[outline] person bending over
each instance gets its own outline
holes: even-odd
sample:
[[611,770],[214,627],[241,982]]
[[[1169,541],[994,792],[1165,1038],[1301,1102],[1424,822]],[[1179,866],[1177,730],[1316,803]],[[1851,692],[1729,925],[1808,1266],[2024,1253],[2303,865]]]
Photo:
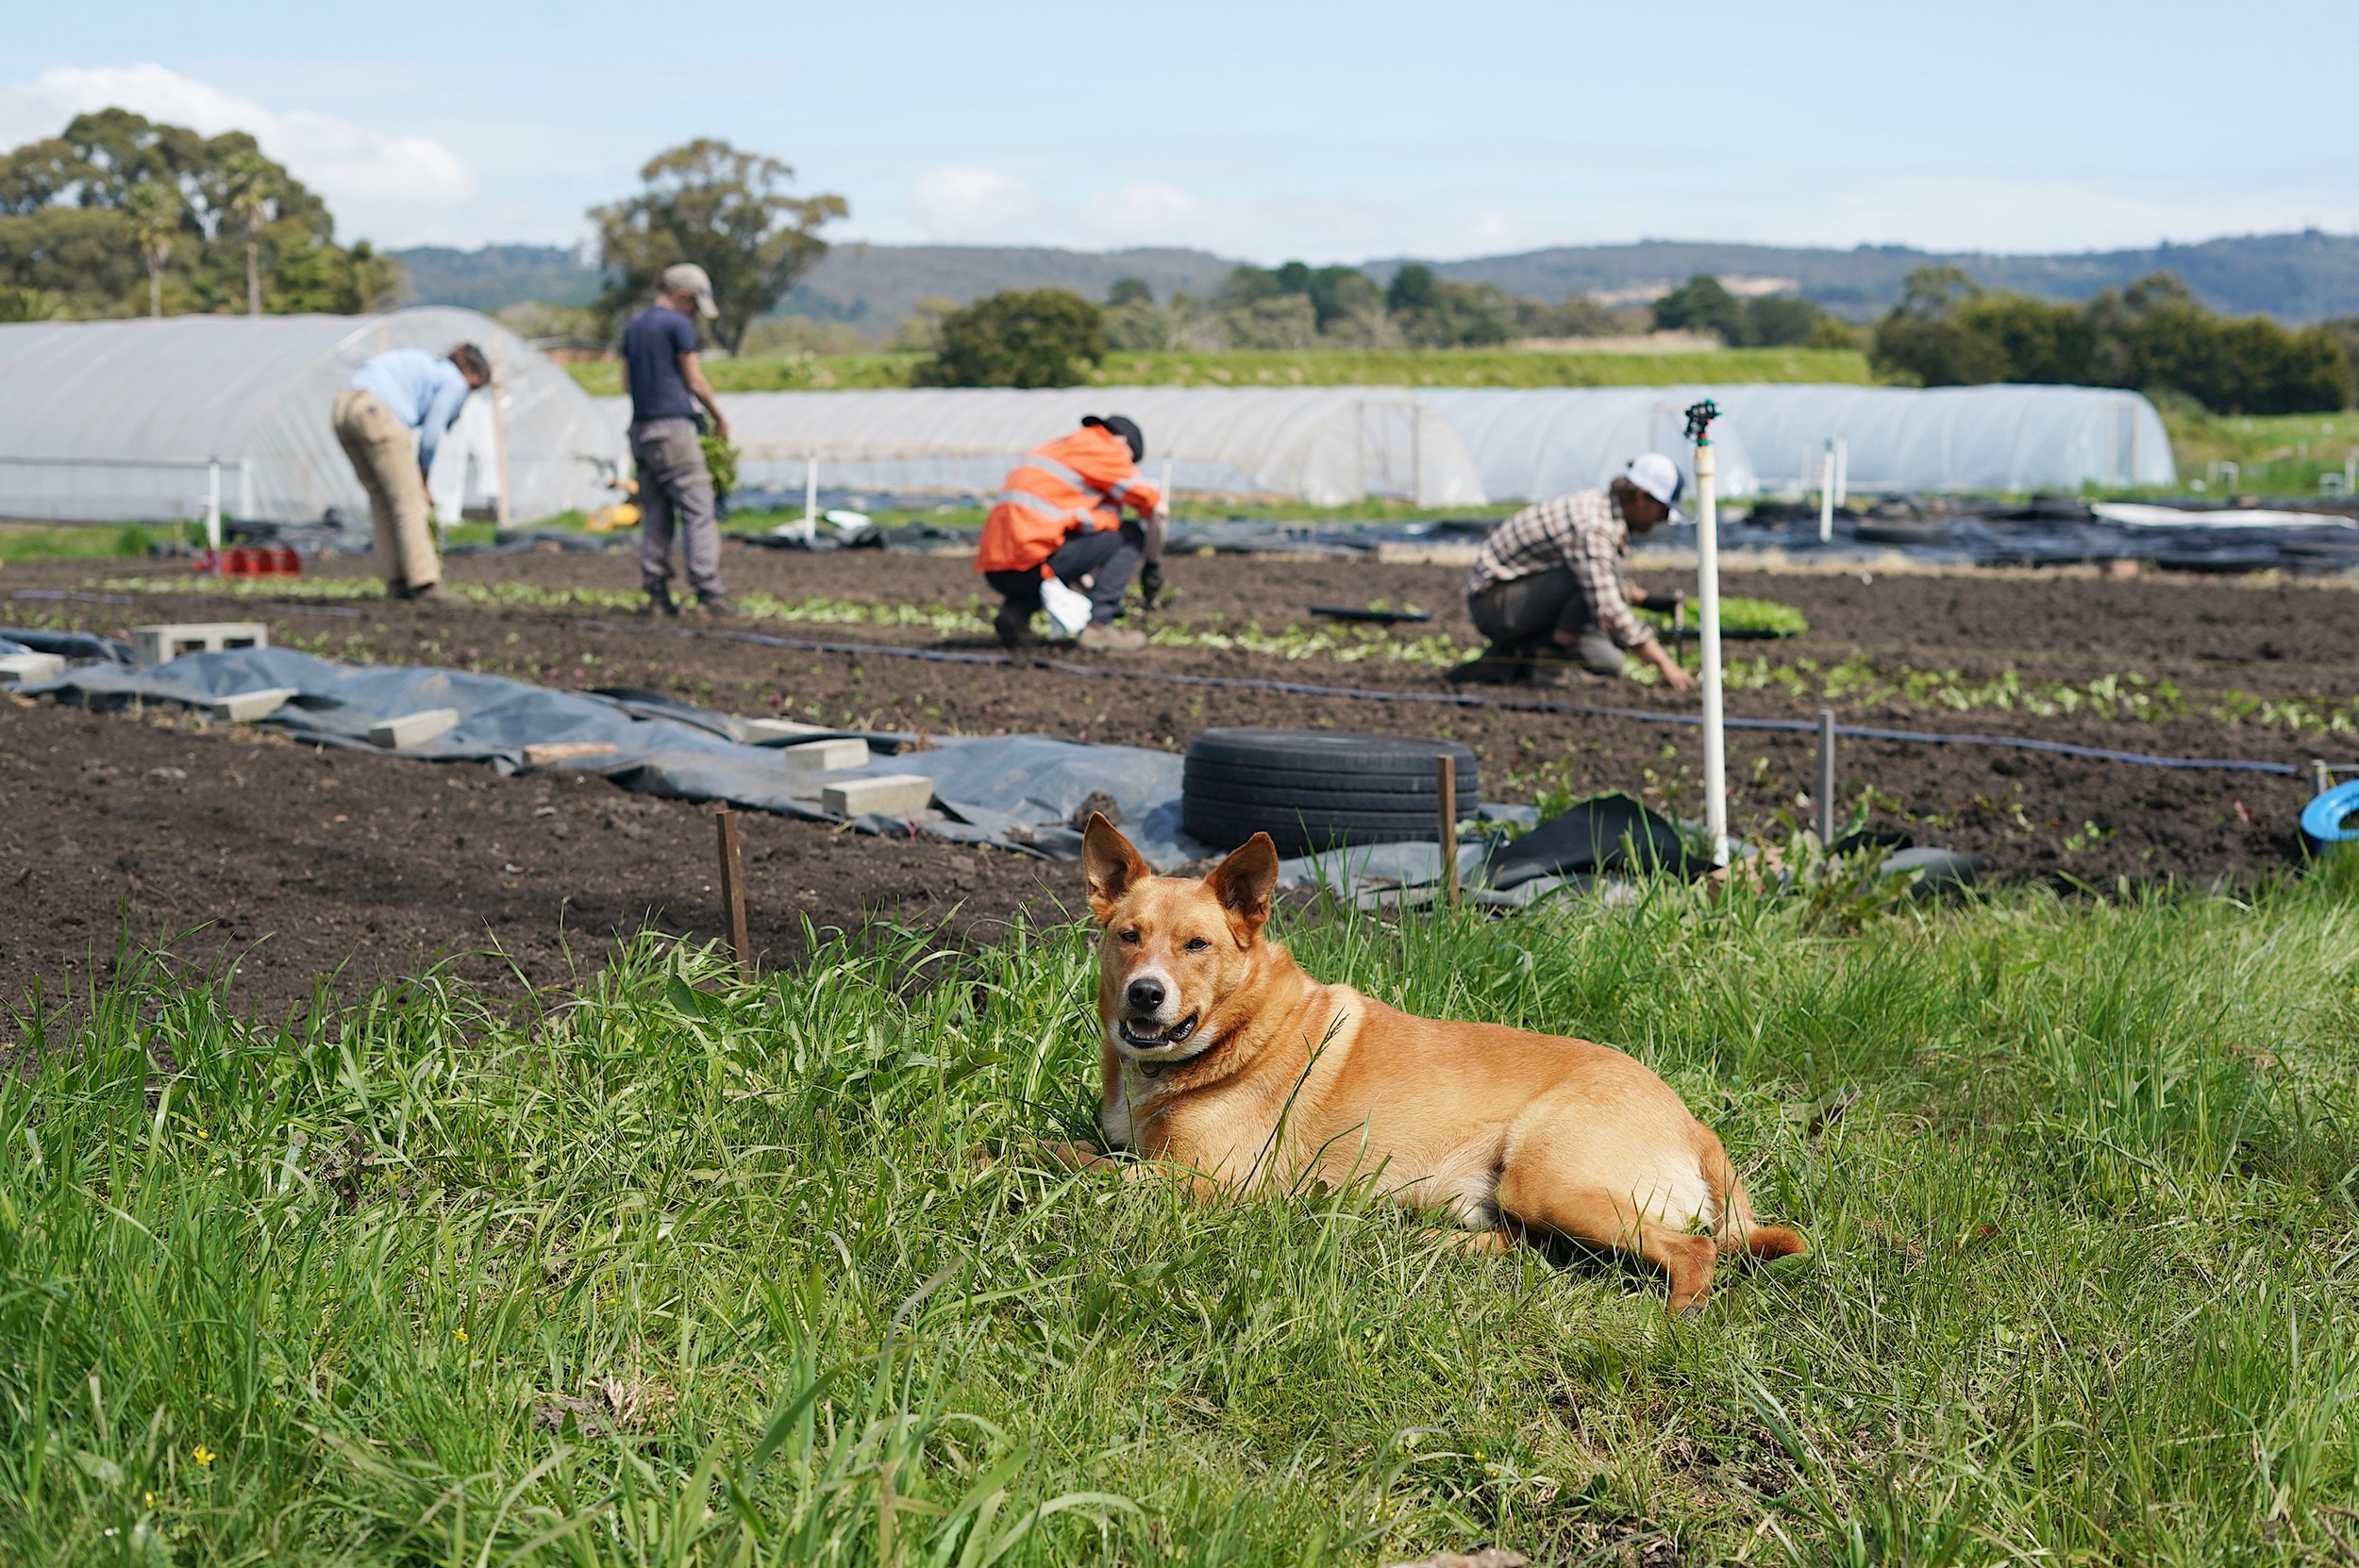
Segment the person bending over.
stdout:
[[1631,610],[1649,597],[1625,575],[1630,536],[1682,517],[1676,508],[1681,475],[1669,458],[1651,452],[1636,459],[1606,487],[1570,493],[1530,507],[1509,517],[1491,532],[1465,583],[1468,615],[1489,644],[1481,655],[1449,672],[1452,680],[1505,685],[1532,679],[1536,671],[1559,671],[1569,661],[1600,676],[1623,676],[1631,652],[1651,663],[1672,690],[1687,690],[1695,682]]
[[1079,430],[1038,447],[1008,475],[983,526],[975,566],[1003,599],[993,624],[1002,644],[1012,649],[1029,640],[1031,616],[1043,608],[1043,584],[1052,579],[1088,597],[1091,620],[1079,635],[1079,647],[1126,651],[1146,645],[1144,633],[1120,626],[1124,592],[1135,572],[1149,608],[1163,588],[1162,556],[1169,504],[1138,472],[1146,448],[1140,427],[1126,416],[1086,416]]
[[490,366],[479,347],[464,342],[441,359],[415,348],[390,350],[365,360],[332,404],[331,425],[368,497],[375,533],[376,563],[390,598],[432,598],[439,592],[440,558],[431,524],[427,479],[439,444],[472,392],[490,383]]

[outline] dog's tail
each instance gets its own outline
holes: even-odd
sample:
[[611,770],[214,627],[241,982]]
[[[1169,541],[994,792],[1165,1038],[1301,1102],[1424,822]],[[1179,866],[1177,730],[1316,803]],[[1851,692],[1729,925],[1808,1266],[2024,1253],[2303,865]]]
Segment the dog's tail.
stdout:
[[1712,1234],[1716,1247],[1722,1256],[1746,1256],[1765,1259],[1808,1253],[1810,1245],[1800,1234],[1786,1226],[1756,1225],[1748,1193],[1723,1150],[1715,1147],[1705,1162],[1707,1179],[1718,1190],[1721,1199],[1719,1217]]

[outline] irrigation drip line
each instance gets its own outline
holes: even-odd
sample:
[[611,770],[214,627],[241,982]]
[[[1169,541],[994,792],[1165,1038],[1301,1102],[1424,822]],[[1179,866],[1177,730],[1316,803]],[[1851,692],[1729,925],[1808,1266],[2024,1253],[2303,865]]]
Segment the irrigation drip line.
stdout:
[[[1215,676],[1088,664],[1048,658],[1020,659],[1005,654],[958,652],[891,644],[786,639],[752,632],[591,623],[591,629],[733,641],[795,651],[895,657],[933,662],[1043,668],[1063,673],[1218,689],[1264,691],[1294,695],[1541,713],[1609,717],[1642,723],[1699,727],[1702,716],[1543,699],[1522,702],[1502,701],[1472,694],[1345,688],[1254,677]],[[2234,771],[2297,777],[2302,771],[2292,764],[2247,759],[2173,758],[2030,738],[1968,732],[1942,732],[1837,725],[1837,736],[1901,743],[1983,745],[2170,769]],[[1729,728],[1815,735],[1816,722],[1730,716],[1723,721]]]

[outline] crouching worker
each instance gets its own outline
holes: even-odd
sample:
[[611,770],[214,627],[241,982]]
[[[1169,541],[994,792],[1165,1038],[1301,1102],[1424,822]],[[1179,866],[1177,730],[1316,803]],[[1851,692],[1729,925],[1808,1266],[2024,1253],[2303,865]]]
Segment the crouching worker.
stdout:
[[1652,663],[1671,689],[1686,691],[1694,681],[1631,610],[1649,597],[1623,575],[1631,533],[1646,533],[1666,521],[1684,520],[1675,506],[1681,476],[1669,458],[1650,452],[1636,459],[1606,488],[1565,494],[1516,512],[1492,531],[1464,586],[1470,618],[1489,645],[1481,655],[1450,672],[1451,680],[1510,685],[1574,663],[1599,676],[1626,675],[1628,651]]
[[1032,615],[1043,608],[1044,586],[1051,581],[1086,596],[1091,611],[1078,641],[1084,649],[1129,650],[1145,646],[1144,633],[1119,626],[1124,592],[1135,573],[1150,608],[1163,586],[1161,559],[1169,505],[1138,473],[1146,447],[1139,426],[1126,416],[1089,416],[1078,431],[1039,447],[1010,474],[984,524],[975,565],[1004,600],[993,623],[1001,643],[1013,649],[1029,638]]

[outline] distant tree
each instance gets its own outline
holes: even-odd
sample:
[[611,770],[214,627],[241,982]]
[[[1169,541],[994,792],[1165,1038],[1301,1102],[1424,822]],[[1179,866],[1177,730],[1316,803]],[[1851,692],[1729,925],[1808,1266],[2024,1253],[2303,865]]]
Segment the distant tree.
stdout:
[[376,251],[364,240],[346,249],[305,235],[289,242],[272,242],[267,302],[271,308],[284,313],[358,314],[390,308],[401,292],[403,271],[396,259]]
[[1956,309],[1952,318],[1961,327],[1993,343],[2006,362],[2005,380],[2041,384],[2084,384],[2097,379],[2092,365],[2093,336],[2084,311],[2076,306],[2042,301],[2013,292],[1999,292],[1976,294]]
[[2355,384],[2359,384],[2359,316],[2345,316],[2332,319],[2322,324],[2322,327],[2336,342],[2345,359],[2348,371]]
[[1137,305],[1152,305],[1154,301],[1152,289],[1145,280],[1132,276],[1125,276],[1115,280],[1110,288],[1106,303],[1109,308]]
[[1771,294],[1745,301],[1746,342],[1756,346],[1804,346],[1837,335],[1822,331],[1823,325],[1831,323],[1840,331],[1837,346],[1855,346],[1855,335],[1815,302],[1795,294]]
[[1440,280],[1430,268],[1419,263],[1412,263],[1399,268],[1386,288],[1385,302],[1387,309],[1397,317],[1414,314],[1436,315],[1444,309]]
[[1221,314],[1225,335],[1230,347],[1246,350],[1293,350],[1312,347],[1319,335],[1314,305],[1307,292],[1284,292],[1228,309]]
[[224,160],[221,171],[223,214],[243,242],[248,315],[262,314],[259,258],[262,234],[276,214],[276,167],[257,153],[239,151]]
[[734,354],[751,323],[771,309],[828,249],[818,230],[849,213],[842,195],[790,196],[782,188],[794,176],[790,165],[714,139],[699,139],[658,155],[640,169],[644,191],[589,213],[599,231],[602,260],[614,278],[599,301],[611,323],[651,298],[663,268],[685,260],[704,267],[713,284],[719,313],[713,336]]
[[[170,243],[175,308],[211,311],[227,309],[322,309],[287,292],[284,266],[341,279],[330,294],[344,300],[386,292],[379,280],[393,276],[387,259],[336,244],[332,218],[322,199],[260,152],[252,135],[238,130],[209,137],[116,108],[75,116],[60,134],[0,153],[0,286],[55,292],[74,315],[109,315],[137,309],[141,293],[151,312],[162,305],[160,279],[148,270],[133,208],[143,189],[173,199],[181,217]],[[317,288],[307,288],[304,300],[323,297]]]
[[2004,380],[2010,368],[2003,348],[1959,320],[1961,308],[1981,297],[1982,290],[1963,269],[1951,265],[1918,268],[1906,278],[1902,298],[1877,325],[1871,343],[1871,362],[1886,376],[1928,386],[1977,384]]
[[132,238],[139,250],[148,278],[150,318],[161,318],[161,279],[186,216],[181,202],[166,184],[154,180],[142,182],[132,189],[125,204]]
[[912,386],[1036,388],[1079,385],[1106,353],[1102,314],[1096,305],[1066,289],[1045,289],[1031,292],[1003,291],[946,315],[942,320],[942,348],[934,358],[912,368]]
[[1716,277],[1699,274],[1653,303],[1652,317],[1656,331],[1708,332],[1717,336],[1725,345],[1740,346],[1751,342],[1750,326],[1745,303],[1736,298]]
[[893,351],[935,355],[942,349],[942,324],[946,317],[960,309],[954,300],[938,294],[920,299],[910,316],[897,323],[890,346]]

